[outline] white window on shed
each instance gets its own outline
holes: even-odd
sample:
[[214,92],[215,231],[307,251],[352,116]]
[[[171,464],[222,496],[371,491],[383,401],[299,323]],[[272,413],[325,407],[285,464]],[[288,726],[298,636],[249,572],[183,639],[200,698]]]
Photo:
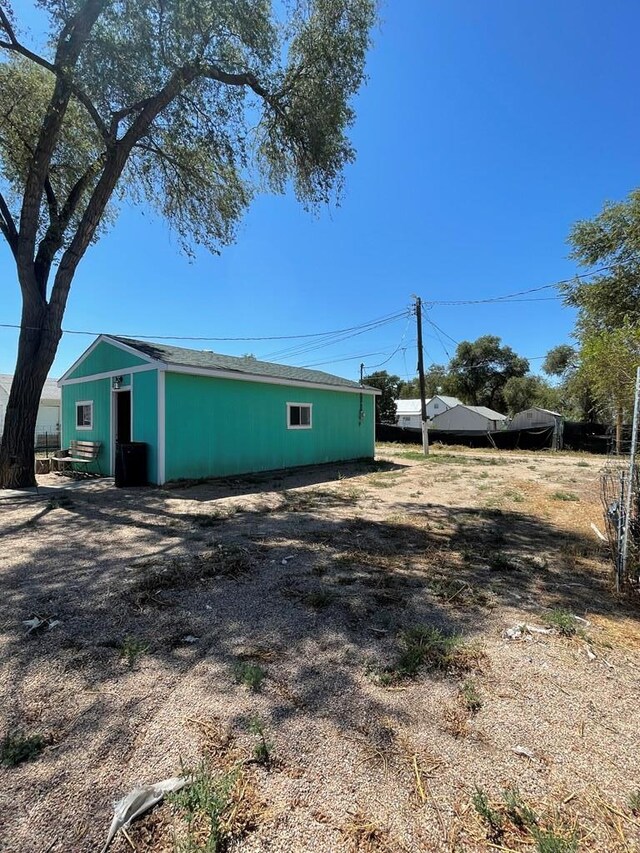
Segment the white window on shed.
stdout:
[[411,423],[411,417],[409,416],[403,416],[403,418],[402,419],[404,423]]
[[312,429],[312,404],[302,403],[287,403],[287,429]]
[[533,417],[533,413],[532,411],[528,411],[526,414],[527,419],[532,419]]
[[93,401],[80,401],[76,403],[76,428],[79,430],[89,430],[93,428]]

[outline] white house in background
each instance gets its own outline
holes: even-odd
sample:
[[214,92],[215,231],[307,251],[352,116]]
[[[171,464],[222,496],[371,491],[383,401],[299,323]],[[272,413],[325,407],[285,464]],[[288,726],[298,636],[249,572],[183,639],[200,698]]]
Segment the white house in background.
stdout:
[[429,423],[429,429],[456,432],[490,432],[505,428],[509,417],[482,406],[470,406],[459,403],[433,418]]
[[[420,399],[395,400],[396,412],[396,419],[397,425],[402,427],[421,429],[421,414]],[[427,417],[429,421],[433,418],[462,403],[457,398],[443,395],[436,395],[426,400],[426,405]]]
[[[47,379],[43,388],[37,418],[35,439],[36,445],[45,444],[45,437],[50,446],[54,446],[59,439],[60,431],[61,405],[61,391],[55,379]],[[0,374],[0,436],[3,431],[6,410],[13,376]]]

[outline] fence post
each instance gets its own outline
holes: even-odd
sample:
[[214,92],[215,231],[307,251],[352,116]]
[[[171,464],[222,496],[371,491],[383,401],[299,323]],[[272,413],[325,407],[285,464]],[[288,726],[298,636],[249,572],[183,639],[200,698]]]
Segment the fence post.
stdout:
[[625,581],[627,570],[629,535],[635,486],[635,464],[637,449],[638,423],[640,396],[640,365],[636,372],[636,377],[631,446],[624,516],[624,524],[622,544],[622,554],[619,573],[616,580],[616,591],[620,591],[621,586]]

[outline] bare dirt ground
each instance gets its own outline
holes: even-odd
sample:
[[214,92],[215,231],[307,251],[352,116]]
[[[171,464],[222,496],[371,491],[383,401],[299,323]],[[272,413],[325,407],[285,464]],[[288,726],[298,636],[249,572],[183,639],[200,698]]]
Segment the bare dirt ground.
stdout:
[[[640,664],[637,611],[613,595],[606,552],[589,525],[603,526],[598,494],[598,457],[436,449],[426,462],[413,449],[381,444],[375,464],[347,464],[272,478],[244,478],[182,488],[116,490],[110,481],[42,477],[40,494],[0,498],[0,622],[1,736],[41,737],[31,760],[0,769],[0,851],[28,853],[100,851],[112,817],[112,804],[134,787],[188,771],[199,775],[193,796],[163,804],[114,840],[113,853],[181,851],[425,851],[528,850],[552,853],[577,850],[628,851],[640,849],[640,819],[631,799],[640,789],[638,753]],[[28,635],[22,620],[50,620]]]

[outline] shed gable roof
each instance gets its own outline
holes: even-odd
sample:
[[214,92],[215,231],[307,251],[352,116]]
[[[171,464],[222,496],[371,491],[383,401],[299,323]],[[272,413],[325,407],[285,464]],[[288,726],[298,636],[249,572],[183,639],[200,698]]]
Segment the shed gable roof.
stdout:
[[197,350],[160,343],[104,334],[103,340],[112,341],[138,353],[144,358],[169,367],[192,368],[196,371],[202,370],[235,374],[240,378],[254,377],[282,381],[284,385],[290,382],[316,384],[354,390],[364,390],[371,393],[379,393],[376,389],[321,371],[262,361],[249,357],[238,357],[225,355],[205,350]]

